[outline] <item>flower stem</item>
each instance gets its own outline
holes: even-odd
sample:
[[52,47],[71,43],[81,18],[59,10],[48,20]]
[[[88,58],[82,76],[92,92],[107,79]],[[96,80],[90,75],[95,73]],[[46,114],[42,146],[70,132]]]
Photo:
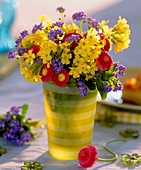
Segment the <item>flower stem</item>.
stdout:
[[81,19],[80,24],[80,33],[82,33],[82,28],[83,22],[82,24],[83,21]]
[[109,162],[114,161],[118,158],[118,155],[107,147],[107,145],[111,144],[112,143],[120,141],[125,142],[126,142],[126,139],[118,138],[117,139],[111,140],[103,144],[103,148],[113,155],[113,157],[108,159],[102,158],[98,158],[99,161]]

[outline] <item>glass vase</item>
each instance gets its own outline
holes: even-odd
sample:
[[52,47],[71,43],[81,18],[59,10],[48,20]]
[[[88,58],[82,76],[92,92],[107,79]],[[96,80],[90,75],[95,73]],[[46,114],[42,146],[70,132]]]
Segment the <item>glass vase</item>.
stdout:
[[83,97],[81,97],[79,93],[77,88],[71,87],[60,87],[53,84],[47,83],[43,83],[44,103],[46,114],[47,129],[48,139],[48,143],[49,153],[54,157],[58,159],[65,160],[73,160],[77,159],[78,153],[79,151],[83,146],[88,145],[92,143],[93,130],[94,126],[94,121],[96,106],[97,91],[91,92],[89,92],[87,96]]
[[14,48],[15,45],[15,41],[11,35],[11,28],[15,18],[15,6],[16,0],[0,0],[0,53],[6,52]]

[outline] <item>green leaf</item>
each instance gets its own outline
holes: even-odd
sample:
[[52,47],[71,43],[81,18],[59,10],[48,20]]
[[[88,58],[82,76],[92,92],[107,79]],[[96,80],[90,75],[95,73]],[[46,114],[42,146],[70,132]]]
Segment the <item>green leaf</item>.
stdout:
[[101,90],[99,91],[101,96],[102,100],[105,100],[107,96],[107,92],[105,90]]
[[103,87],[105,85],[99,80],[96,81],[97,88],[101,96],[102,100],[105,100],[107,96],[107,92],[105,91]]
[[60,48],[57,50],[57,56],[60,56],[63,50]]
[[28,109],[28,104],[23,104],[25,105],[21,106],[22,111],[21,112],[22,117],[21,122],[24,122],[24,120],[26,116]]
[[93,91],[94,90],[96,89],[96,85],[95,82],[91,81],[86,81],[85,83],[88,88]]
[[40,72],[43,64],[39,64],[41,65],[37,64],[39,65],[33,69],[33,74],[36,75]]

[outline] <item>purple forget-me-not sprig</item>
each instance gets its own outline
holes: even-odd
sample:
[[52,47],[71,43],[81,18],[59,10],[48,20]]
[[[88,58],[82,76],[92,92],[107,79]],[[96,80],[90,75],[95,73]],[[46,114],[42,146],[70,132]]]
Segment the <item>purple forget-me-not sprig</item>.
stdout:
[[81,97],[82,95],[82,97],[87,95],[88,91],[88,90],[83,81],[79,80],[78,79],[77,86],[78,90],[80,94]]
[[63,31],[59,28],[54,30],[51,29],[49,33],[48,34],[48,38],[53,41],[55,41],[57,38],[57,36],[62,36],[63,35]]
[[59,58],[56,57],[52,59],[52,65],[55,72],[58,73],[64,69],[63,64],[61,62],[60,58]]

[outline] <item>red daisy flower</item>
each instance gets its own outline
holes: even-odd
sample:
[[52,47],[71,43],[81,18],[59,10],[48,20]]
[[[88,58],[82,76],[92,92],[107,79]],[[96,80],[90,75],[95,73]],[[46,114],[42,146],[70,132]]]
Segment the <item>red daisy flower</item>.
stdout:
[[108,51],[110,50],[110,43],[107,37],[106,39],[105,36],[103,33],[99,33],[99,35],[101,39],[101,40],[105,39],[106,43],[103,50]]
[[46,64],[45,63],[41,69],[40,73],[40,77],[41,76],[43,77],[41,78],[43,82],[49,82],[53,77],[54,71],[52,66],[51,64],[49,68],[48,69]]
[[[64,43],[65,41],[68,37],[69,37],[73,35],[78,35],[81,40],[83,37],[83,36],[79,34],[74,32],[75,33],[69,33],[64,36],[63,41]],[[77,46],[77,42],[75,41],[73,41],[72,44],[71,44],[73,49]]]
[[60,73],[54,74],[53,79],[54,83],[59,86],[63,86],[66,85],[66,84],[69,80],[69,75],[67,71],[65,70],[61,70],[63,71],[58,72]]
[[40,50],[40,46],[39,45],[35,45],[35,46],[30,47],[27,52],[30,50],[32,50],[32,53],[37,54]]
[[97,59],[96,58],[96,63],[99,69],[102,70],[106,70],[112,67],[113,65],[113,61],[109,54],[104,51],[103,50]]
[[96,148],[94,146],[90,145],[86,146],[85,146],[79,151],[78,156],[78,161],[80,165],[84,168],[88,168],[92,166],[93,164],[94,166],[94,163],[98,160],[97,153],[98,153]]

